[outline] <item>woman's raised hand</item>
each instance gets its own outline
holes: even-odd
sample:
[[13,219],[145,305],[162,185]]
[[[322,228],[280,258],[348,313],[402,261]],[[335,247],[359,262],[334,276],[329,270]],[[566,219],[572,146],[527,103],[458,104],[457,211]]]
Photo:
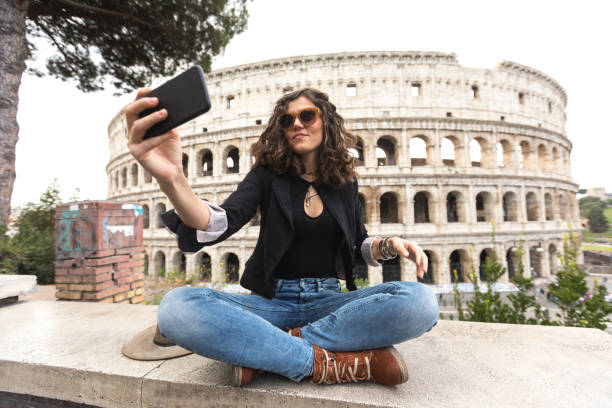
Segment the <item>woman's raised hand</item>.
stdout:
[[394,236],[391,240],[391,245],[395,253],[403,257],[408,258],[416,264],[417,268],[417,276],[422,279],[428,268],[428,258],[420,246],[413,242],[402,239]]
[[128,105],[125,110],[128,133],[128,149],[133,156],[159,183],[170,183],[178,177],[182,176],[182,154],[178,132],[174,129],[162,135],[143,140],[144,133],[155,124],[166,119],[168,113],[165,109],[152,113],[140,119],[139,114],[143,111],[158,105],[158,98],[145,98],[137,99],[142,95],[151,91],[148,87],[137,91],[136,100]]

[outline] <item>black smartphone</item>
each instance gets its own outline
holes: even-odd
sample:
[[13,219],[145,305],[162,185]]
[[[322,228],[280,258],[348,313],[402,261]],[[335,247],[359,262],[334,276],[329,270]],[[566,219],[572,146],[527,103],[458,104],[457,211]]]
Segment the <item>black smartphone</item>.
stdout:
[[202,68],[196,65],[175,77],[148,93],[139,97],[157,97],[159,101],[158,106],[146,110],[140,113],[141,118],[161,109],[166,109],[168,113],[167,118],[163,121],[157,123],[147,130],[142,139],[146,139],[161,135],[202,114],[207,112],[211,107],[211,100],[205,83],[204,74]]

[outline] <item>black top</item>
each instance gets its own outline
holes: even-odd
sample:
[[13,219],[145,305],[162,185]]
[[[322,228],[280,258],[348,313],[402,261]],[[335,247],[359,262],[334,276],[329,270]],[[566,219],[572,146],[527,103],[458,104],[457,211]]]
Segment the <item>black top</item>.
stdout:
[[316,217],[311,217],[304,211],[304,202],[310,183],[299,177],[292,177],[291,184],[291,198],[292,214],[295,231],[291,245],[278,264],[273,275],[274,279],[293,279],[306,278],[337,277],[334,261],[337,250],[342,237],[340,227],[324,204],[322,214]]

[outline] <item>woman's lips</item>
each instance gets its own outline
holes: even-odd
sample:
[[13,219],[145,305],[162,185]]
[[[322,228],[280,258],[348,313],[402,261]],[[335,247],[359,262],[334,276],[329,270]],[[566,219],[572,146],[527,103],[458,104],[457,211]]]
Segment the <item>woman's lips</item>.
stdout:
[[293,140],[299,140],[304,138],[308,136],[308,135],[304,133],[300,133],[298,134],[297,134],[293,136]]

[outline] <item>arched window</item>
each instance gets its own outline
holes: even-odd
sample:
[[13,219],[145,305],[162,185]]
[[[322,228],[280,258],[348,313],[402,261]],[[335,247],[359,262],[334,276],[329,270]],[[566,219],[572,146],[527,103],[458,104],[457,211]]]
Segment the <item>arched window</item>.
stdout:
[[434,283],[434,254],[432,251],[426,250],[424,252],[427,257],[428,261],[428,268],[422,279],[417,276],[417,281],[423,283],[427,284],[431,284]]
[[414,204],[414,223],[430,223],[429,200],[428,194],[425,192],[419,192],[415,194],[413,202]]
[[233,253],[228,253],[225,257],[225,266],[224,270],[226,278],[226,283],[237,283],[239,280],[239,260],[237,256]]
[[465,255],[459,250],[455,250],[450,254],[449,259],[449,266],[451,279],[451,283],[461,282],[465,282],[464,275],[464,271]]
[[543,247],[542,249],[541,244],[537,246],[532,246],[529,250],[530,263],[531,267],[531,276],[535,278],[536,277],[542,277],[542,261],[544,249]]
[[459,222],[464,222],[462,211],[460,211],[460,205],[459,198],[460,196],[458,192],[451,192],[447,194],[446,202],[447,220],[448,223]]
[[393,138],[389,136],[384,136],[378,139],[376,152],[377,158],[377,166],[392,166],[396,165],[396,151],[395,142]]
[[480,143],[475,139],[470,140],[469,148],[471,164],[472,167],[481,167],[482,159],[482,149]]
[[506,257],[508,274],[508,278],[511,279],[515,277],[517,273],[518,269],[518,259],[517,248],[513,247],[506,252]]
[[189,158],[187,154],[183,152],[182,157],[182,166],[183,172],[186,178],[188,177],[188,168]]
[[511,192],[506,192],[503,197],[503,220],[507,222],[514,222],[518,220],[518,211],[517,198],[515,193]]
[[487,281],[487,277],[485,273],[485,268],[487,261],[492,262],[494,253],[492,249],[488,248],[483,250],[482,250],[479,257],[479,277],[480,281],[486,282]]
[[200,176],[213,176],[213,154],[209,149],[205,149],[200,152]]
[[458,151],[458,145],[459,143],[457,139],[451,136],[452,137],[446,137],[442,140],[441,145],[441,157],[444,165],[449,166],[453,166],[457,165],[457,157],[459,156]]
[[489,222],[493,219],[492,204],[492,197],[490,193],[486,192],[481,192],[476,195],[476,218],[477,222]]
[[522,141],[520,144],[520,168],[525,169],[531,169],[531,148],[530,144],[526,141]]
[[180,274],[185,274],[186,272],[186,258],[184,253],[179,251],[174,254],[173,259],[173,270]]
[[545,204],[546,220],[549,221],[554,219],[554,215],[553,202],[552,197],[550,193],[545,193]]
[[126,188],[127,186],[127,169],[125,166],[121,171],[121,181],[122,188]]
[[207,282],[211,282],[212,270],[211,258],[206,252],[202,252],[199,256],[198,260],[199,270],[199,277],[201,281]]
[[544,171],[548,170],[549,166],[547,164],[546,149],[544,145],[540,144],[537,151],[538,153],[538,166],[540,171]]
[[138,165],[135,163],[133,163],[131,167],[130,176],[131,174],[131,185],[133,186],[137,186],[138,184]]
[[[357,137],[356,146],[355,148],[349,148],[349,153],[355,160],[355,166],[363,166],[364,164],[363,142],[361,138]],[[377,150],[377,154],[378,156],[378,152]]]
[[154,261],[155,274],[159,276],[165,276],[165,254],[161,251],[159,251],[155,254]]
[[527,221],[538,221],[539,217],[539,205],[537,197],[534,192],[529,192],[526,196],[526,203]]
[[410,139],[410,148],[411,166],[423,166],[428,164],[427,155],[427,146],[425,140],[421,137],[417,136]]
[[155,227],[158,228],[163,228],[165,225],[161,219],[161,215],[166,212],[166,208],[164,204],[162,203],[158,203],[155,208],[155,217],[156,223]]
[[401,281],[401,270],[399,257],[390,260],[382,261],[383,267],[382,276],[383,274],[383,282]]
[[152,181],[152,176],[147,170],[143,169],[144,173],[144,179],[145,183],[151,183]]
[[380,199],[380,213],[381,223],[399,223],[398,210],[398,205],[396,196],[392,192],[387,192],[382,195]]
[[226,151],[228,151],[225,162],[226,166],[225,169],[227,173],[239,173],[239,151],[237,147],[230,146],[230,148]]
[[149,213],[149,209],[148,205],[144,204],[142,205],[143,213],[143,229],[148,229],[149,227],[149,220],[150,216]]
[[512,149],[512,145],[506,140],[502,140],[497,143],[497,161],[498,167],[512,168],[513,166]]

